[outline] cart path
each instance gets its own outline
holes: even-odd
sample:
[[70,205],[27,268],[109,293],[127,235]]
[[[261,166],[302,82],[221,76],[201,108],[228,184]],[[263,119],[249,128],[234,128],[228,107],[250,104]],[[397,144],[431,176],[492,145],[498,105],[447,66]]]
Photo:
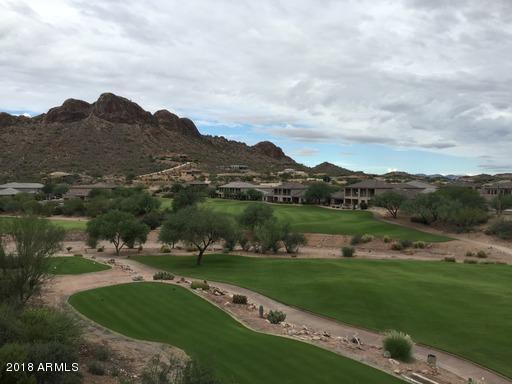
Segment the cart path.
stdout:
[[[356,334],[365,345],[382,345],[383,336],[381,334],[353,326],[331,319],[323,317],[301,309],[287,305],[245,288],[229,284],[211,281],[211,284],[232,294],[242,294],[248,297],[248,301],[257,305],[263,305],[266,310],[279,310],[285,312],[287,322],[299,325],[303,325],[313,330],[327,331],[332,335],[349,337]],[[140,275],[147,281],[152,281],[152,276],[158,269],[147,266],[132,259],[121,258],[116,260],[118,267],[109,270],[79,275],[58,276],[54,278],[47,293],[47,299],[55,305],[62,305],[62,300],[77,292],[100,287],[124,283],[132,282],[133,276]],[[481,380],[489,384],[512,384],[512,380],[465,359],[437,349],[426,346],[415,344],[415,358],[421,361],[427,361],[427,355],[431,353],[437,355],[437,366],[466,380],[470,378]],[[105,262],[108,257],[97,257],[97,261]],[[118,266],[127,266],[132,270],[124,270]],[[369,364],[365,360],[359,359],[362,363]],[[182,276],[176,276],[175,280],[179,280]],[[185,276],[183,277],[189,280],[193,280]],[[353,355],[349,356],[354,359]]]

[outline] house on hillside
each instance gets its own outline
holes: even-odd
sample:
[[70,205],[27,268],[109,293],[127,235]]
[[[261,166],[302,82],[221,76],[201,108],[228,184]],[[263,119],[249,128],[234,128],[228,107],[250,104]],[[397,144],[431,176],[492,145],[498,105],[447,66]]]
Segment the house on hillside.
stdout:
[[374,179],[370,179],[346,186],[344,190],[344,199],[343,208],[358,208],[363,201],[367,204],[377,195],[392,191],[402,194],[410,198],[423,191],[424,188],[419,187],[406,183],[394,184]]
[[277,203],[292,203],[297,204],[304,203],[305,201],[304,195],[307,188],[305,185],[297,183],[282,183],[273,187],[265,197],[265,201]]
[[232,182],[222,185],[218,187],[218,196],[221,198],[239,198],[242,194],[247,192],[249,190],[254,189],[258,189],[258,185],[253,184],[248,182],[244,182],[236,181],[237,182]]
[[96,183],[98,184],[82,185],[74,185],[70,186],[68,192],[62,197],[66,200],[76,198],[78,198],[82,200],[86,200],[91,192],[91,191],[96,190],[112,190],[118,187],[117,185],[104,183]]
[[512,180],[502,180],[496,182],[484,184],[480,189],[480,193],[485,199],[490,200],[497,196],[502,195],[512,195]]
[[3,195],[6,196],[8,192],[11,196],[15,194],[21,193],[36,194],[42,191],[44,185],[40,183],[25,183],[11,182],[4,184],[0,185],[0,191],[5,191]]

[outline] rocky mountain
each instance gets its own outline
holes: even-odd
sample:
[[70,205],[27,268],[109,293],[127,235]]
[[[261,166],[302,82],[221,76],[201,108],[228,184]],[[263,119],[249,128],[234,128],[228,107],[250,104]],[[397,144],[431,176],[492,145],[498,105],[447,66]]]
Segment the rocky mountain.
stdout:
[[320,164],[319,164],[311,169],[311,172],[314,173],[321,174],[325,174],[329,176],[345,176],[353,174],[354,172],[347,169],[328,162],[324,162]]
[[0,179],[18,179],[37,178],[44,174],[55,171],[86,173],[90,175],[125,175],[129,173],[139,174],[161,170],[187,160],[197,162],[201,168],[214,173],[224,166],[243,164],[257,171],[281,170],[287,167],[303,168],[271,142],[265,141],[252,146],[217,136],[201,135],[193,121],[176,115],[166,110],[160,110],[152,114],[128,99],[105,92],[93,104],[80,100],[68,99],[60,106],[52,108],[46,113],[31,118],[0,113]]

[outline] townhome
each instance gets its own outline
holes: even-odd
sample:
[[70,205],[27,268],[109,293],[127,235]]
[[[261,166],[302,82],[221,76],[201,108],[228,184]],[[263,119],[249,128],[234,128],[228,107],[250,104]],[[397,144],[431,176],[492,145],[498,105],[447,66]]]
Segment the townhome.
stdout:
[[408,183],[393,184],[374,179],[366,180],[346,186],[344,190],[344,199],[343,208],[358,208],[363,202],[367,204],[376,196],[391,191],[395,192],[411,197],[425,189]]
[[288,203],[299,204],[305,202],[304,194],[307,186],[297,183],[282,183],[273,187],[270,192],[264,199],[269,202],[282,203]]
[[[37,193],[41,192],[44,185],[39,183],[25,183],[11,182],[4,184],[0,185],[0,191],[4,190],[4,195],[13,195],[19,193],[37,194]],[[6,193],[5,190],[9,190]]]
[[255,190],[259,188],[259,186],[248,182],[242,182],[236,181],[238,182],[231,182],[224,185],[218,187],[218,196],[221,198],[235,198],[243,193],[246,193],[248,190],[255,189]]
[[102,183],[96,183],[98,184],[84,185],[76,185],[70,186],[68,192],[62,197],[66,200],[76,198],[78,198],[82,200],[86,200],[91,192],[91,191],[96,190],[112,190],[118,187],[114,184]]
[[488,183],[483,185],[480,190],[481,195],[488,200],[490,200],[497,196],[502,195],[512,195],[512,181],[508,180],[497,181],[499,182]]

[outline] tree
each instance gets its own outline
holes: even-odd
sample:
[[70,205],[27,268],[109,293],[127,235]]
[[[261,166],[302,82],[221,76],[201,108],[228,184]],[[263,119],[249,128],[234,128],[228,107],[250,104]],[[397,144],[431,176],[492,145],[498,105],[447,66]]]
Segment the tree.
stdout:
[[276,220],[269,220],[261,224],[260,224],[254,228],[254,240],[257,245],[257,249],[262,253],[265,253],[270,250],[276,254],[282,246],[282,240],[284,236],[284,227],[281,223]]
[[392,191],[388,191],[378,195],[377,194],[373,200],[375,205],[381,207],[386,208],[393,218],[397,218],[398,212],[401,207],[407,199],[404,195]]
[[87,224],[87,232],[90,240],[98,240],[102,239],[111,242],[114,246],[118,256],[121,250],[125,246],[133,247],[136,242],[142,244],[146,242],[150,228],[139,220],[131,213],[114,210],[99,216],[91,220]]
[[262,192],[255,189],[248,189],[246,193],[247,200],[256,201],[261,201],[263,198],[263,194]]
[[333,187],[332,187],[325,183],[314,183],[309,186],[306,190],[304,196],[307,202],[311,203],[320,204],[330,199],[330,196],[333,191]]
[[498,216],[501,216],[505,210],[510,209],[512,208],[512,195],[504,195],[500,194],[492,199],[490,203],[490,206],[494,209],[495,209]]
[[439,209],[445,200],[440,194],[436,193],[420,193],[413,198],[405,203],[403,208],[417,220],[425,224],[429,224],[437,221],[439,217]]
[[223,214],[207,208],[201,208],[192,206],[181,209],[175,213],[164,223],[160,237],[161,241],[169,244],[177,239],[194,246],[198,249],[197,265],[201,265],[203,255],[207,248],[215,242],[229,237],[233,228],[233,224],[229,218]]
[[258,203],[252,203],[246,207],[239,217],[239,223],[244,227],[253,231],[255,227],[261,225],[266,222],[274,218],[273,213],[273,209],[270,205]]
[[284,245],[287,253],[297,253],[300,246],[306,245],[307,241],[304,235],[299,232],[291,231],[288,223],[286,223],[283,228],[282,239]]
[[179,210],[190,206],[194,206],[203,201],[204,201],[205,197],[204,193],[195,189],[191,188],[183,188],[175,194],[172,203],[172,208],[174,212],[180,211]]
[[9,222],[0,234],[9,236],[13,240],[15,252],[7,254],[1,245],[0,247],[0,295],[6,299],[23,304],[31,297],[38,292],[46,276],[47,269],[47,259],[61,248],[61,243],[64,237],[64,230],[45,220],[32,217],[24,217]]

